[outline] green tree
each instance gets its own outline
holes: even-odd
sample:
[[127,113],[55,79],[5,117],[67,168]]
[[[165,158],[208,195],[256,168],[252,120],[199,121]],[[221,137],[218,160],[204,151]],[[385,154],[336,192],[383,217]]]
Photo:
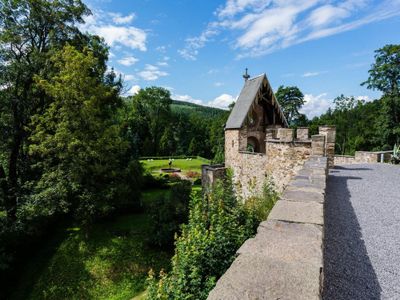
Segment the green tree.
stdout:
[[275,94],[275,95],[280,105],[287,120],[290,125],[295,125],[293,124],[301,115],[299,110],[304,103],[304,96],[298,87],[294,86],[289,86],[285,87],[280,85],[278,89]]
[[27,141],[29,136],[28,125],[32,116],[42,112],[44,108],[50,101],[43,92],[37,89],[34,79],[34,75],[49,76],[53,75],[48,60],[54,50],[59,49],[68,41],[77,45],[92,44],[99,52],[105,62],[107,50],[101,45],[101,40],[87,36],[81,35],[75,24],[84,22],[82,17],[90,13],[86,6],[79,0],[74,1],[66,0],[53,1],[39,0],[0,1],[0,101],[1,131],[0,142],[3,153],[0,162],[7,178],[5,206],[9,220],[14,220],[16,216],[17,205],[21,199],[22,192],[21,187],[29,174],[29,159],[26,151]]
[[160,154],[166,156],[174,155],[176,150],[176,143],[173,131],[172,126],[170,126],[165,128],[164,132],[160,140]]
[[382,99],[384,108],[382,116],[381,114],[383,128],[382,129],[382,133],[386,138],[388,144],[393,146],[400,138],[400,45],[387,45],[375,51],[375,62],[369,71],[369,78],[361,84],[367,86],[367,88],[381,91],[383,95]]
[[147,155],[159,155],[160,147],[160,140],[165,128],[171,126],[171,112],[170,108],[171,100],[169,91],[160,87],[149,87],[141,90],[136,95],[132,97],[132,113],[134,116],[132,122],[140,125],[135,127],[140,127],[142,132],[141,135],[141,140],[150,139],[151,143],[151,153],[141,153]]
[[72,46],[67,45],[50,59],[57,71],[50,80],[39,76],[35,78],[38,85],[53,101],[43,113],[32,118],[32,135],[30,139],[32,143],[29,148],[30,154],[38,160],[36,167],[41,175],[38,181],[33,184],[33,194],[25,206],[25,210],[32,211],[37,215],[49,215],[71,211],[84,224],[89,224],[97,217],[106,215],[118,206],[122,205],[121,201],[133,200],[137,197],[140,177],[140,169],[135,161],[130,161],[127,153],[128,143],[121,137],[120,126],[115,123],[114,115],[121,102],[114,84],[105,84],[103,73],[94,73],[99,62],[90,50],[78,51]]

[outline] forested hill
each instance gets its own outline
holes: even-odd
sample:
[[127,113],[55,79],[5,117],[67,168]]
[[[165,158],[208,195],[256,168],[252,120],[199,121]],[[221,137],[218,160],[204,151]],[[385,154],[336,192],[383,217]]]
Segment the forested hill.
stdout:
[[188,102],[175,100],[172,100],[171,108],[172,112],[177,113],[181,113],[191,115],[189,114],[195,113],[202,116],[207,117],[205,118],[219,116],[225,113],[226,111],[222,109],[212,107],[204,106]]

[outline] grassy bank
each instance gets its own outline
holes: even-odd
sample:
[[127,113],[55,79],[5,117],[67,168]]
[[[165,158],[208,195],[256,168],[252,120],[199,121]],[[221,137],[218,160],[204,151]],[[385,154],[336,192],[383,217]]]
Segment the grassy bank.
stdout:
[[[150,247],[146,243],[148,237],[151,220],[147,214],[130,214],[93,226],[87,239],[78,227],[60,228],[54,236],[50,237],[47,241],[26,267],[19,284],[11,299],[131,299],[140,299],[145,289],[145,279],[150,268],[157,270],[169,268],[171,253]],[[143,201],[148,202],[169,190],[155,190],[144,193]]]

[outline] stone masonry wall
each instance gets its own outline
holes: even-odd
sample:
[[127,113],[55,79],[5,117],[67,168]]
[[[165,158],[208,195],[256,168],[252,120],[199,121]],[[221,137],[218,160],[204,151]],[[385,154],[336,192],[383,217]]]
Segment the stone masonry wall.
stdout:
[[344,164],[353,164],[368,163],[389,162],[391,158],[392,151],[380,151],[374,152],[360,151],[356,151],[355,156],[339,155],[335,155],[334,158],[334,163],[335,165]]
[[266,152],[267,160],[265,166],[266,175],[267,174],[272,177],[272,179],[276,186],[278,191],[281,192],[289,182],[296,172],[301,168],[305,161],[311,154],[311,143],[303,142],[305,143],[271,141],[267,141],[266,146]]
[[228,299],[233,300],[274,299],[295,299],[320,300],[323,287],[323,248],[324,214],[323,205],[325,198],[325,192],[327,172],[327,157],[311,157],[293,179],[285,190],[281,198],[275,205],[267,219],[259,225],[256,236],[247,240],[237,252],[238,256],[227,271],[218,281],[214,289],[210,293],[207,299],[212,300]]
[[[327,134],[315,135],[310,139],[308,137],[308,130],[302,128],[298,138],[294,140],[294,133],[293,129],[285,128],[267,130],[267,139],[265,143],[265,153],[252,153],[244,151],[246,148],[245,144],[247,140],[246,130],[225,130],[225,166],[233,170],[233,178],[238,195],[245,199],[250,196],[258,193],[262,191],[262,187],[265,181],[265,175],[269,176],[275,184],[279,193],[283,190],[295,173],[301,168],[304,163],[311,155],[318,156],[325,156],[326,140]],[[334,139],[330,138],[330,143],[334,143]],[[326,127],[329,133],[330,127]],[[275,136],[276,131],[276,138],[270,138]]]

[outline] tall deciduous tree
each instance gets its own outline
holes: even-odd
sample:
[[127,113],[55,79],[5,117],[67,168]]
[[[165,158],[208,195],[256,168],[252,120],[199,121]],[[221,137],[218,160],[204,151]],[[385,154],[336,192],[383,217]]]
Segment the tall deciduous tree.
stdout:
[[132,115],[130,122],[132,126],[138,128],[140,131],[140,139],[143,141],[148,139],[147,146],[151,149],[147,149],[147,155],[158,155],[160,150],[160,141],[166,127],[172,126],[172,122],[170,106],[172,101],[170,97],[170,92],[164,88],[158,87],[147,87],[149,88],[141,89],[132,99]]
[[294,121],[301,116],[299,110],[304,103],[304,96],[298,87],[294,86],[287,86],[289,87],[280,86],[275,94],[278,101],[289,124],[293,125]]
[[7,183],[4,192],[7,196],[5,200],[5,206],[10,220],[15,219],[16,209],[21,185],[26,179],[28,160],[26,150],[26,144],[29,134],[27,127],[31,117],[37,113],[41,113],[49,101],[45,94],[36,87],[33,79],[35,75],[51,76],[52,71],[49,67],[48,61],[52,51],[60,49],[68,40],[77,44],[94,42],[94,47],[100,50],[104,59],[107,52],[98,38],[95,42],[91,37],[83,37],[75,25],[84,21],[82,17],[90,13],[86,6],[79,0],[60,0],[56,1],[36,0],[5,0],[0,2],[0,93],[1,133],[0,142],[4,155],[3,155],[0,168],[6,173]]
[[40,171],[41,176],[34,186],[34,193],[32,197],[32,209],[41,215],[49,215],[59,212],[71,211],[84,223],[89,223],[98,216],[105,215],[118,206],[120,201],[137,197],[138,181],[140,177],[137,165],[130,161],[127,153],[128,143],[122,138],[119,125],[113,120],[117,109],[122,104],[114,84],[110,83],[109,79],[104,83],[104,73],[93,73],[99,63],[91,51],[87,50],[80,52],[73,47],[68,45],[61,51],[53,56],[51,60],[57,71],[51,79],[46,79],[40,76],[35,77],[38,87],[54,100],[42,115],[36,115],[32,121],[33,133],[30,139],[32,143],[29,148],[31,156],[37,157],[37,167]]
[[368,80],[361,84],[366,86],[370,89],[380,90],[383,94],[382,101],[383,99],[384,110],[383,121],[384,127],[382,133],[390,146],[399,141],[400,137],[400,45],[387,45],[382,48],[375,51],[375,63],[370,67]]

